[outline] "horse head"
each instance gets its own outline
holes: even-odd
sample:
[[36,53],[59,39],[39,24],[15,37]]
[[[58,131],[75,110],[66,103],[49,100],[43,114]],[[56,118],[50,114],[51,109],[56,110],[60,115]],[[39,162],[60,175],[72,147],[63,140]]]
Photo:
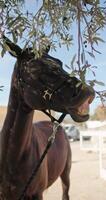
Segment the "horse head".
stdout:
[[44,110],[48,109],[67,114],[70,114],[74,121],[81,122],[88,120],[89,116],[89,106],[93,100],[95,95],[93,88],[85,84],[81,84],[83,83],[75,77],[71,77],[62,67],[62,62],[58,59],[55,58],[51,56],[45,51],[41,57],[39,58],[35,58],[35,56],[31,50],[32,49],[28,49],[22,50],[20,47],[16,48],[15,46],[14,50],[16,54],[17,60],[15,68],[15,73],[16,79],[15,83],[16,85],[22,101],[28,108],[33,109]]

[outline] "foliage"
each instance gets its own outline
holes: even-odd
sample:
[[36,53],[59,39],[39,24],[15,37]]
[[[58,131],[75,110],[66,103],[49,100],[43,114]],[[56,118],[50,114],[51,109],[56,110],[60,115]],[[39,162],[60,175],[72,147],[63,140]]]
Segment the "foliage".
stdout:
[[[45,48],[50,44],[51,50],[55,50],[59,46],[65,45],[68,50],[73,43],[74,35],[72,30],[75,24],[77,28],[77,43],[78,49],[76,53],[71,62],[71,66],[72,72],[71,76],[75,75],[79,76],[81,80],[85,83],[86,81],[86,74],[89,69],[94,75],[94,80],[90,80],[89,84],[93,86],[96,84],[104,84],[97,81],[95,74],[95,67],[90,65],[87,59],[89,56],[93,58],[95,57],[95,53],[100,53],[97,47],[98,47],[99,42],[104,42],[100,35],[100,31],[103,30],[106,24],[106,1],[92,0],[42,0],[42,5],[41,0],[35,1],[35,5],[40,3],[41,5],[38,10],[35,10],[35,13],[31,13],[27,10],[23,9],[25,2],[24,0],[0,0],[0,25],[1,41],[1,45],[2,49],[1,53],[2,57],[8,48],[4,42],[3,44],[2,35],[5,33],[8,37],[13,39],[14,43],[18,43],[19,41],[23,42],[25,49],[27,46],[31,46],[36,56],[40,56]],[[97,93],[100,97],[101,97],[101,93]],[[102,94],[105,96],[105,93]]]
[[0,91],[4,90],[3,89],[3,86],[0,86]]

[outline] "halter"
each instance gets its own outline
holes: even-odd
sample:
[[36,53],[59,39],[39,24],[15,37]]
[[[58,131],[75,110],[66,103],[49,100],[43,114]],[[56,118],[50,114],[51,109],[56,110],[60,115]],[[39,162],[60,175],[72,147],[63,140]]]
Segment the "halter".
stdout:
[[[67,81],[71,80],[71,78],[67,76],[65,79],[59,82],[58,81],[52,90],[50,87],[46,87],[46,88],[43,93],[43,97],[42,95],[43,98],[47,103],[49,105],[51,104],[51,100],[54,93],[58,91],[60,89],[61,89],[64,84],[68,82]],[[35,88],[24,80],[21,75],[21,66],[18,70],[17,77],[18,87],[20,91],[23,91],[24,90],[24,86],[28,87],[29,88],[34,91],[35,91]],[[41,111],[45,114],[50,118],[52,122],[56,121],[60,124],[64,119],[66,115],[65,113],[62,113],[60,117],[58,118],[60,119],[56,119],[56,118],[52,116],[51,111],[49,108],[48,111],[47,111],[43,109]],[[44,81],[39,79],[41,84],[46,86],[45,82]]]
[[[44,94],[43,97],[48,104],[52,103],[51,102],[52,97],[55,91],[58,91],[58,88],[59,90],[64,83],[64,82],[63,80],[62,85],[61,84],[59,88],[58,86],[55,90],[54,89],[51,93],[50,89],[44,90]],[[58,118],[60,119],[56,119],[56,118],[52,116],[51,112],[52,111],[48,109],[48,111],[44,110],[40,110],[50,118],[52,122],[57,121],[59,123],[61,123],[64,119],[66,115],[67,114],[62,113],[60,117]],[[19,79],[18,83],[20,88],[23,90],[24,89],[24,85],[28,85],[26,86],[32,89],[33,89],[33,87],[29,85],[24,81],[21,79]]]

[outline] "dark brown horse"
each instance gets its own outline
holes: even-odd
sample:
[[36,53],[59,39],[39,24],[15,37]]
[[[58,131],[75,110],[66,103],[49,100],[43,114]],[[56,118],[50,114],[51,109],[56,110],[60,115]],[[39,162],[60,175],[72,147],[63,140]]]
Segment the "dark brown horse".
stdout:
[[[1,144],[0,187],[0,191],[1,199],[10,200],[18,200],[34,168],[38,162],[44,150],[48,140],[52,132],[53,126],[52,122],[41,122],[34,124],[32,123],[34,111],[35,109],[42,110],[50,110],[52,109],[66,114],[70,114],[73,119],[78,122],[86,121],[89,117],[88,111],[89,105],[92,101],[94,97],[94,90],[86,85],[83,86],[81,82],[75,77],[71,77],[63,70],[61,61],[50,56],[45,52],[41,58],[35,59],[34,54],[27,50],[23,50],[9,41],[9,40],[4,37],[5,41],[12,52],[9,52],[17,57],[17,61],[14,70],[12,78],[10,95],[7,113],[3,128],[1,134]],[[43,191],[47,188],[60,176],[62,181],[63,189],[63,195],[62,200],[69,200],[68,190],[69,192],[69,177],[71,162],[71,156],[70,145],[62,127],[59,127],[57,132],[55,141],[42,163],[36,175],[25,193],[24,200],[30,200],[34,199],[39,200],[43,200]]]

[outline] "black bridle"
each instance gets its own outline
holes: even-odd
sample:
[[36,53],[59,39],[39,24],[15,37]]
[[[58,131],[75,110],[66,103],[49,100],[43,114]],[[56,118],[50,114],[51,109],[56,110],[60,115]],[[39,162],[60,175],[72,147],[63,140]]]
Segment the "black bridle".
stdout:
[[[56,89],[52,91],[52,89],[50,92],[50,89],[44,90],[44,94],[43,97],[47,103],[48,104],[50,105],[52,96],[56,90],[57,93],[58,89],[60,89],[64,83],[64,80],[61,86],[60,84],[60,87],[57,87]],[[48,108],[48,111],[43,109],[41,110],[39,111],[41,111],[49,117],[50,117],[51,121],[53,122],[54,121],[58,121],[56,122],[61,123],[64,119],[66,115],[66,113],[62,113],[60,117],[58,118],[60,119],[56,119],[56,118],[52,116],[51,112]],[[34,90],[34,88],[21,79],[18,80],[18,85],[22,92],[24,89],[24,85],[25,85],[30,88]]]
[[[52,89],[46,85],[44,81],[39,78],[40,83],[44,86],[45,86],[46,89],[44,90],[42,98],[46,101],[49,106],[51,104],[51,100],[54,93],[58,91],[58,90],[62,88],[62,86],[69,81],[71,82],[71,77],[67,75],[65,79],[64,77],[64,80],[57,82],[56,83],[53,88],[54,89]],[[34,87],[28,83],[26,81],[22,76],[22,73],[21,64],[19,69],[18,67],[17,79],[18,91],[20,91],[22,95],[23,90],[24,92],[24,87],[27,87],[34,91],[36,91]],[[53,115],[52,117],[51,111],[49,108],[47,112],[47,110],[42,109],[39,111],[41,111],[45,114],[50,118],[52,122],[56,121],[60,124],[64,119],[67,114],[66,113],[62,113],[59,118],[60,119],[56,119]]]

